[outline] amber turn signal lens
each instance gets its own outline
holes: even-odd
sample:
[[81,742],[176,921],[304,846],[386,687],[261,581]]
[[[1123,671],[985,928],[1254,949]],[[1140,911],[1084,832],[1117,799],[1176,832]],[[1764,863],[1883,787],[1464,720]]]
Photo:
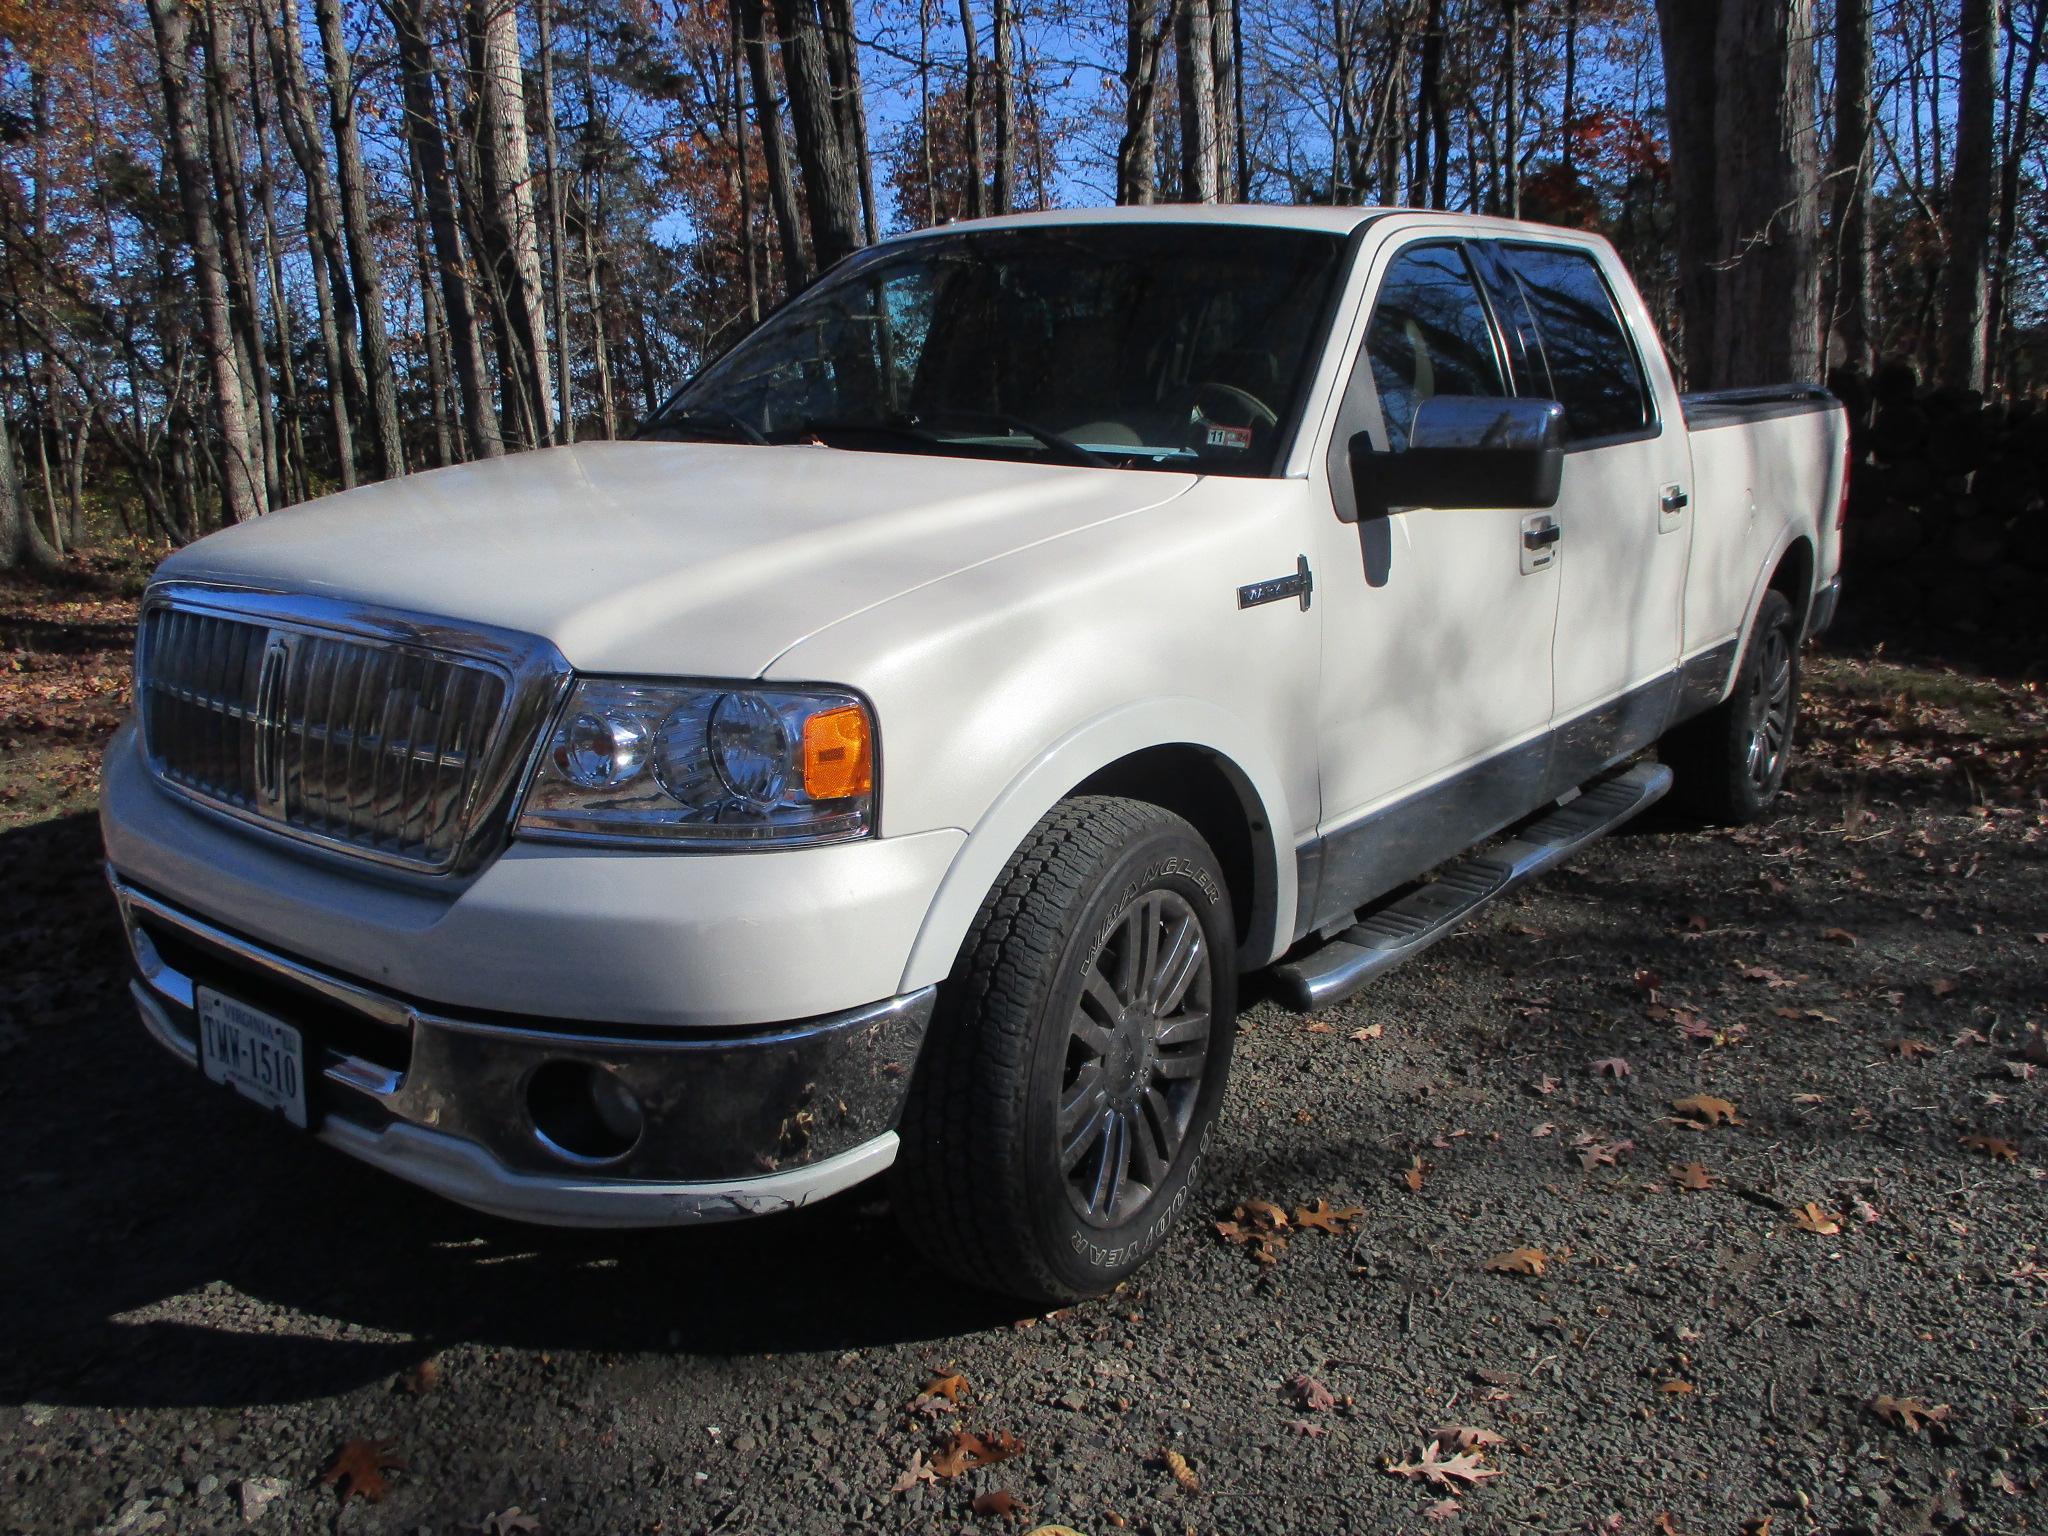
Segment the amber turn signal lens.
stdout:
[[805,792],[814,800],[841,799],[869,793],[873,780],[873,760],[867,711],[855,705],[822,711],[807,718],[803,728],[803,771]]

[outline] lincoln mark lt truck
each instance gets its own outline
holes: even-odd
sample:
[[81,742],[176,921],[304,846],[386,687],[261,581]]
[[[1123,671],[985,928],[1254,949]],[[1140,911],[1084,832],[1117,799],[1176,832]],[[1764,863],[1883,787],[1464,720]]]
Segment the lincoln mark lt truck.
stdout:
[[771,1214],[887,1173],[914,1240],[964,1279],[1039,1299],[1106,1291],[1156,1251],[1192,1199],[1227,1082],[1240,976],[1268,966],[1297,1007],[1326,1006],[1454,927],[1480,905],[1671,791],[1707,817],[1753,818],[1781,784],[1795,729],[1800,645],[1833,611],[1848,454],[1843,412],[1814,388],[1681,396],[1642,300],[1602,239],[1533,225],[1425,212],[1229,207],[1070,212],[967,223],[888,240],[847,260],[702,372],[627,440],[530,452],[375,484],[229,528],[170,557],[144,598],[134,711],[105,760],[104,839],[143,1022],[257,1154],[262,1128],[230,1118],[235,1094],[345,1153],[474,1208],[538,1223],[624,1227]]

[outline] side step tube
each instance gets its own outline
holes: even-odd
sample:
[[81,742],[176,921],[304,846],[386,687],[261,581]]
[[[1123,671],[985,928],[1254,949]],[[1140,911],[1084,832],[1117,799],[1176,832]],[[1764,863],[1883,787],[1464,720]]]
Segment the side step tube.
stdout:
[[1435,879],[1362,913],[1354,926],[1307,955],[1273,966],[1283,1001],[1300,1012],[1316,1011],[1344,1000],[1379,974],[1422,952],[1493,900],[1563,860],[1658,801],[1672,786],[1672,772],[1661,764],[1641,763],[1591,782],[1572,800],[1544,811],[1513,829],[1506,839],[1441,866]]

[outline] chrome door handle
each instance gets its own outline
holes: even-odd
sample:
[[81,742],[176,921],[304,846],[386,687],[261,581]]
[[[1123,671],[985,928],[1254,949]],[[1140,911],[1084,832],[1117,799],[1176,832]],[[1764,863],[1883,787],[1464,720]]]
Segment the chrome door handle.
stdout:
[[1672,514],[1680,512],[1689,505],[1689,497],[1681,485],[1672,484],[1664,487],[1661,492],[1660,501],[1660,508],[1663,513]]

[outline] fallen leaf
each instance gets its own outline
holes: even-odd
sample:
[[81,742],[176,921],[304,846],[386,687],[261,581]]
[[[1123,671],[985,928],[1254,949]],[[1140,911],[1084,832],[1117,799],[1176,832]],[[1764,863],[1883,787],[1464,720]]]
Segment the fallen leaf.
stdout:
[[1554,1122],[1543,1122],[1532,1128],[1530,1134],[1532,1138],[1539,1139],[1547,1138],[1555,1133],[1556,1127]]
[[1657,974],[1647,969],[1638,969],[1633,974],[1632,980],[1638,989],[1646,993],[1654,1001],[1662,982]]
[[1179,1486],[1189,1493],[1200,1492],[1201,1483],[1190,1463],[1182,1453],[1169,1449],[1161,1452],[1165,1467]]
[[1304,1028],[1304,1032],[1314,1034],[1327,1034],[1332,1033],[1334,1027],[1326,1022],[1317,1021],[1307,1024]]
[[1758,1519],[1745,1522],[1743,1536],[1771,1536],[1775,1516],[1767,1515]]
[[1014,1494],[1006,1490],[995,1489],[982,1492],[974,1498],[971,1506],[973,1514],[983,1517],[1011,1517],[1020,1514],[1025,1507],[1021,1500]]
[[1872,1400],[1870,1408],[1878,1418],[1909,1433],[1918,1434],[1925,1425],[1943,1425],[1952,1416],[1952,1410],[1948,1404],[1931,1405],[1917,1398],[1899,1398],[1881,1393]]
[[1505,925],[1505,931],[1512,936],[1540,939],[1547,937],[1546,931],[1521,921],[1512,921]]
[[408,1463],[396,1453],[396,1441],[391,1439],[351,1439],[337,1453],[319,1481],[336,1488],[343,1506],[351,1497],[358,1496],[371,1503],[381,1500],[387,1488],[385,1472],[408,1470]]
[[1283,1208],[1271,1202],[1255,1199],[1245,1201],[1241,1211],[1256,1220],[1264,1222],[1276,1229],[1285,1229],[1289,1224],[1288,1216]]
[[1676,1181],[1682,1189],[1694,1191],[1704,1191],[1712,1188],[1717,1181],[1700,1162],[1694,1161],[1674,1170]]
[[532,1536],[542,1530],[539,1518],[515,1505],[503,1511],[486,1514],[475,1528],[480,1536]]
[[1376,1023],[1359,1029],[1352,1032],[1349,1037],[1352,1041],[1363,1043],[1379,1039],[1383,1036],[1383,1025]]
[[1953,979],[1945,977],[1935,980],[1931,985],[1932,994],[1937,997],[1945,997],[1951,995],[1958,990],[1959,983]]
[[408,1394],[415,1397],[423,1397],[433,1392],[439,1384],[441,1369],[438,1358],[429,1358],[421,1361],[404,1374],[400,1384]]
[[1820,936],[1823,941],[1843,944],[1850,947],[1856,947],[1859,943],[1858,938],[1847,930],[1837,927],[1822,929]]
[[1324,1385],[1305,1374],[1298,1374],[1288,1384],[1288,1390],[1297,1405],[1311,1412],[1325,1411],[1336,1406],[1337,1399]]
[[1420,1193],[1427,1174],[1431,1171],[1432,1165],[1424,1161],[1418,1154],[1413,1159],[1410,1166],[1403,1174],[1402,1181],[1411,1192]]
[[1440,1447],[1434,1440],[1423,1446],[1419,1461],[1391,1464],[1384,1469],[1388,1474],[1438,1487],[1451,1487],[1460,1482],[1474,1486],[1483,1480],[1504,1475],[1501,1471],[1480,1467],[1481,1453],[1477,1451],[1459,1453],[1446,1459],[1440,1457]]
[[1543,1250],[1527,1247],[1520,1247],[1493,1256],[1485,1261],[1484,1269],[1490,1272],[1543,1276],[1549,1257]]
[[1660,1393],[1667,1395],[1691,1395],[1695,1390],[1694,1384],[1686,1380],[1674,1378],[1663,1381],[1659,1386]]
[[1861,1197],[1852,1201],[1851,1212],[1857,1219],[1865,1224],[1874,1224],[1881,1219],[1882,1212]]
[[1449,1425],[1437,1428],[1434,1439],[1443,1450],[1475,1450],[1484,1451],[1507,1443],[1504,1437],[1480,1427],[1465,1425]]
[[898,1476],[889,1490],[894,1494],[908,1493],[920,1483],[931,1483],[936,1481],[937,1475],[921,1450],[914,1451],[910,1463]]
[[1679,1536],[1675,1522],[1669,1511],[1661,1511],[1652,1522],[1652,1529],[1660,1536]]
[[1297,1206],[1294,1212],[1294,1222],[1300,1228],[1317,1230],[1334,1235],[1341,1235],[1363,1214],[1362,1207],[1352,1206],[1333,1208],[1324,1200],[1318,1199],[1312,1206]]
[[1826,1210],[1816,1203],[1810,1201],[1801,1206],[1793,1209],[1791,1215],[1793,1224],[1802,1230],[1819,1235],[1837,1235],[1842,1231],[1842,1216]]
[[1433,1502],[1425,1511],[1425,1517],[1433,1521],[1442,1521],[1455,1517],[1459,1512],[1461,1507],[1456,1499],[1446,1497]]
[[2006,1139],[1982,1135],[1970,1135],[1962,1138],[1961,1145],[1967,1149],[1981,1152],[1994,1160],[2017,1161],[2018,1149],[2014,1143]]
[[1288,1420],[1288,1428],[1302,1436],[1312,1438],[1321,1438],[1328,1434],[1327,1428],[1302,1419]]
[[1539,1077],[1537,1081],[1530,1085],[1537,1094],[1547,1096],[1554,1094],[1560,1085],[1558,1080],[1546,1074]]
[[1736,1106],[1730,1101],[1702,1093],[1672,1101],[1672,1108],[1678,1114],[1711,1127],[1720,1123],[1739,1124]]
[[1907,1037],[1890,1042],[1888,1049],[1901,1058],[1909,1060],[1930,1057],[1938,1053],[1933,1045],[1923,1040]]
[[922,1389],[925,1395],[944,1399],[957,1406],[972,1389],[969,1380],[962,1374],[948,1372],[935,1377]]
[[974,1468],[1006,1461],[1022,1454],[1025,1445],[1007,1431],[988,1438],[972,1432],[956,1431],[941,1451],[931,1459],[930,1467],[937,1478],[951,1479]]
[[1581,1164],[1588,1172],[1600,1166],[1616,1166],[1618,1157],[1634,1148],[1632,1138],[1613,1143],[1589,1142],[1580,1153]]

